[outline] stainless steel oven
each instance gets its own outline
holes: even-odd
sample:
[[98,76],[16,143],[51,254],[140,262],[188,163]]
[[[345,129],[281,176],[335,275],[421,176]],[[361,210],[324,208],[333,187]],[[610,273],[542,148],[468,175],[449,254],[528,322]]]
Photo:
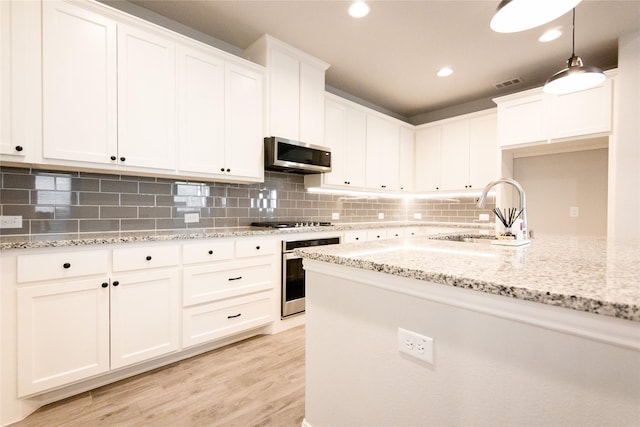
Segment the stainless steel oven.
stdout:
[[282,246],[283,250],[282,259],[282,318],[301,313],[305,311],[305,272],[302,265],[302,258],[292,252],[297,248],[336,244],[340,243],[340,237],[327,237],[305,240],[287,241],[283,241]]

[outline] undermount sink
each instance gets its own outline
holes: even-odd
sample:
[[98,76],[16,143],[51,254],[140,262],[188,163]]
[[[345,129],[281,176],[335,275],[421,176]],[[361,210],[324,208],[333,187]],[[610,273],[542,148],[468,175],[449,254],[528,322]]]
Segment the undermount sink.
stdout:
[[472,243],[485,244],[489,244],[497,240],[494,236],[476,235],[471,236],[469,235],[451,235],[447,236],[436,237],[435,239],[456,242]]

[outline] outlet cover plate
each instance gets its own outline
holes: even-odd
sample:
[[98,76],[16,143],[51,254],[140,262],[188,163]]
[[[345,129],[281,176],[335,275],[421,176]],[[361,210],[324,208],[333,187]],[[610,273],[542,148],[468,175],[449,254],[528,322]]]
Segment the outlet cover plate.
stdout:
[[187,223],[196,223],[200,221],[199,213],[185,213],[184,218],[184,222]]
[[0,216],[0,229],[17,229],[22,228],[22,216]]
[[434,342],[433,338],[428,337],[402,328],[398,328],[398,350],[401,352],[430,364],[433,364],[433,354]]

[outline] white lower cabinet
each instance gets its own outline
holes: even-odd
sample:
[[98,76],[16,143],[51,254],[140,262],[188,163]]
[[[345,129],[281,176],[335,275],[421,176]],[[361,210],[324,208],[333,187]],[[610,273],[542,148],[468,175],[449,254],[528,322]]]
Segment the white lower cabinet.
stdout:
[[17,292],[18,382],[18,396],[26,396],[106,372],[110,369],[109,352],[109,280],[106,275],[87,279],[51,283],[35,286],[20,287]]

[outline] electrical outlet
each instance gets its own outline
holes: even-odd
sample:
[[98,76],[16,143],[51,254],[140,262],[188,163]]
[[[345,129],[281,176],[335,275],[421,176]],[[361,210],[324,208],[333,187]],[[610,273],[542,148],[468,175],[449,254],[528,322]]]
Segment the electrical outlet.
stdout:
[[414,219],[415,219],[419,220],[422,219],[422,214],[420,213],[414,213]]
[[384,219],[384,213],[378,213],[378,219]]
[[401,352],[421,360],[430,364],[433,364],[433,346],[434,348],[433,338],[427,337],[411,331],[402,328],[398,328],[398,350]]
[[339,220],[340,218],[340,213],[338,212],[333,212],[332,215],[332,220]]
[[200,221],[199,213],[185,213],[184,216],[184,222],[187,223],[196,223]]
[[570,207],[569,214],[570,217],[578,217],[579,215],[579,207],[577,207],[573,206],[575,207]]
[[0,229],[11,229],[22,228],[22,216],[0,216]]
[[489,221],[490,217],[489,218],[489,214],[479,214],[479,221]]

